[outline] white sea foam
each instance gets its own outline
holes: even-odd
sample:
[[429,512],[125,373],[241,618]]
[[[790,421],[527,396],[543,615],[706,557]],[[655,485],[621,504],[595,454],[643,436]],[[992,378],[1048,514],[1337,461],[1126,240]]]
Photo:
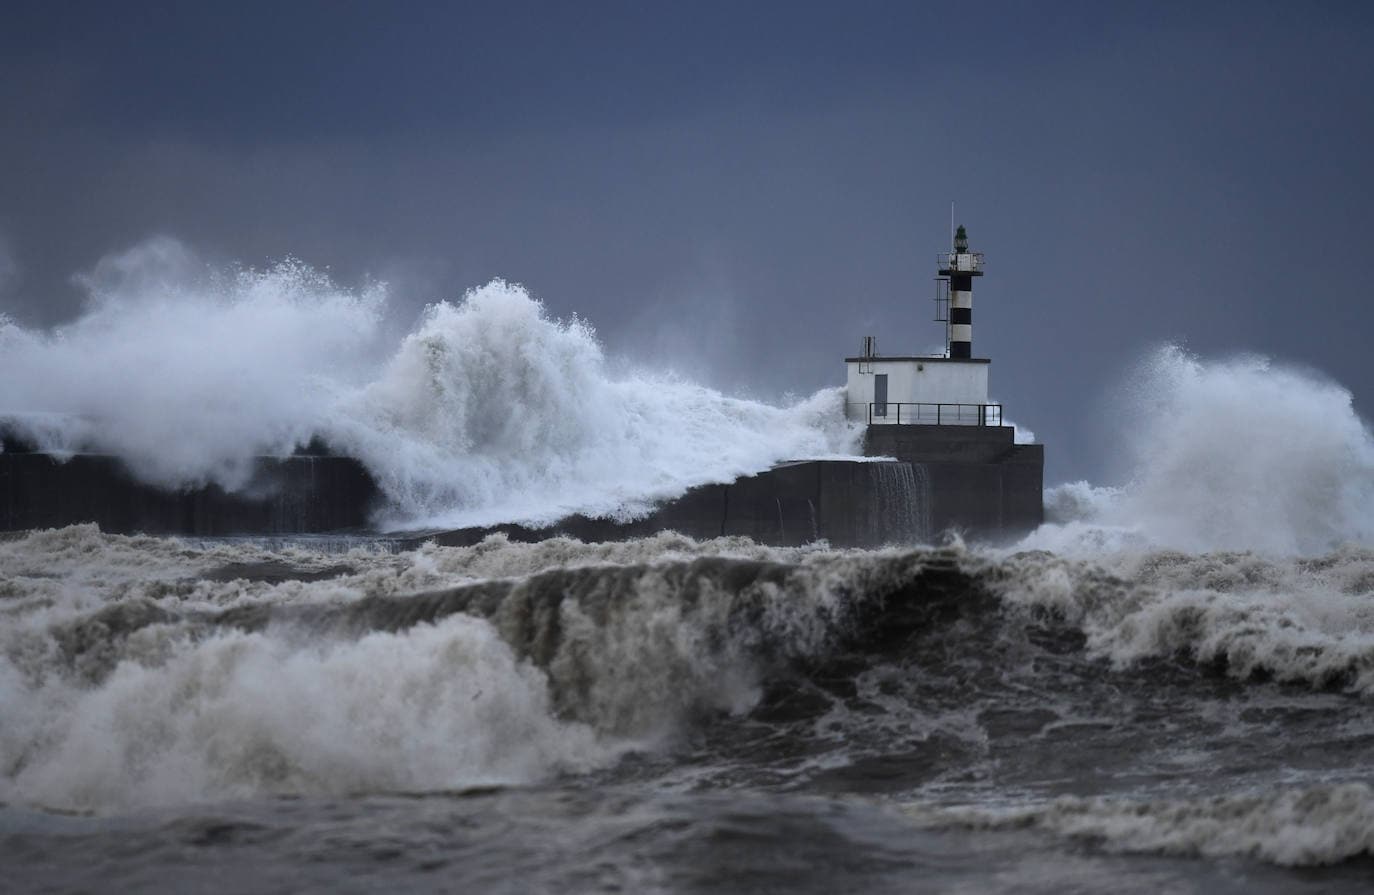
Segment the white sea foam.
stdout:
[[1086,631],[1090,650],[1119,664],[1177,655],[1223,666],[1240,678],[1257,673],[1317,686],[1338,684],[1366,694],[1374,692],[1374,501],[1374,438],[1353,409],[1350,393],[1316,374],[1251,357],[1208,363],[1169,345],[1148,356],[1131,377],[1132,389],[1120,402],[1132,473],[1120,488],[1073,482],[1046,491],[1046,524],[1001,556],[1009,564],[998,573],[996,588],[1010,605],[1051,609]]
[[547,319],[541,306],[517,287],[498,282],[470,293],[460,305],[434,305],[376,382],[350,399],[329,433],[330,439],[368,464],[403,514],[442,524],[480,524],[517,519],[547,520],[576,511],[624,516],[647,510],[654,499],[678,495],[690,484],[729,481],[787,458],[857,451],[856,434],[843,423],[840,391],[832,388],[787,409],[729,397],[690,383],[650,374],[614,379],[606,373],[602,352],[589,327],[578,319],[562,325]]
[[1362,856],[1374,857],[1374,790],[1360,782],[1193,799],[1060,798],[1044,804],[998,808],[978,806],[946,807],[917,803],[906,806],[907,812],[921,827],[991,829],[1040,829],[1054,834],[1099,842],[1107,849],[1120,852],[1219,857],[1250,857],[1285,866],[1327,865]]
[[10,683],[3,751],[13,777],[4,783],[9,795],[66,807],[91,808],[294,792],[429,790],[539,779],[554,771],[584,769],[606,761],[613,747],[583,724],[555,720],[544,675],[516,657],[487,622],[463,615],[396,633],[373,632],[355,641],[301,641],[285,634],[228,632],[197,639],[156,625],[130,638],[114,671],[97,686],[81,687],[51,672],[37,685],[3,662]]
[[1317,686],[1339,685],[1364,694],[1374,694],[1374,550],[1349,546],[1325,556],[1308,558],[1272,558],[1250,553],[1221,552],[1193,554],[1166,551],[1114,552],[1089,561],[1031,552],[1006,559],[992,574],[992,586],[1009,606],[1049,610],[1086,632],[1089,651],[1122,666],[1148,658],[1182,655],[1196,662],[1220,664],[1238,678],[1260,673],[1282,680]]
[[122,455],[141,478],[171,487],[213,480],[232,488],[245,484],[253,454],[286,454],[316,431],[349,383],[358,380],[357,358],[369,349],[377,327],[382,295],[376,288],[352,295],[333,288],[324,277],[299,263],[287,262],[268,272],[215,273],[203,267],[181,245],[163,238],[104,261],[84,281],[91,292],[87,309],[79,319],[50,333],[32,332],[10,325],[0,329],[0,417],[19,413],[21,425],[41,418],[28,432],[45,448],[102,450]]
[[[274,791],[312,792],[461,786],[497,780],[524,781],[611,761],[630,743],[651,748],[697,711],[747,711],[760,696],[764,655],[821,655],[855,597],[908,591],[930,552],[767,548],[739,538],[700,542],[670,534],[625,543],[585,544],[564,538],[523,545],[496,535],[473,547],[337,553],[266,549],[246,543],[197,546],[172,539],[120,537],[81,526],[0,542],[0,800],[105,809],[152,801],[184,801]],[[968,550],[952,552],[975,582],[1003,598],[1002,625],[1019,625],[1018,610],[1049,611],[1088,634],[1088,651],[1120,665],[1181,654],[1201,662],[1224,662],[1229,673],[1374,691],[1374,552],[1351,547],[1318,558],[1278,559],[1241,553],[1187,554],[1158,551],[1116,555],[1111,564],[1036,553],[1006,556]],[[472,588],[493,598],[463,614],[409,615],[414,594],[445,594],[452,588]],[[243,580],[209,571],[257,564],[334,571],[337,577],[317,581]],[[225,610],[254,613],[267,622],[246,627],[203,621]],[[440,753],[426,758],[388,744],[392,735]],[[520,739],[519,753],[499,752],[495,737]]]
[[598,515],[632,515],[695,484],[732,480],[789,458],[856,453],[858,433],[842,421],[840,389],[828,390],[786,408],[735,398],[662,374],[611,375],[591,327],[582,320],[556,321],[520,287],[499,280],[469,292],[460,302],[435,304],[398,348],[387,342],[385,286],[350,293],[299,261],[230,274],[209,270],[180,244],[162,238],[105,260],[84,280],[92,295],[85,315],[51,333],[36,333],[0,320],[0,415],[48,450],[103,450],[124,456],[139,477],[169,487],[215,482],[234,489],[246,484],[255,454],[286,454],[316,436],[365,462],[390,499],[383,523],[413,527],[549,520],[577,511]]
[[[820,547],[774,548],[736,537],[699,541],[670,532],[628,541],[586,544],[563,536],[532,543],[513,542],[497,533],[470,547],[438,547],[431,543],[399,554],[362,545],[343,553],[312,551],[308,542],[275,550],[248,540],[200,543],[173,538],[104,534],[93,524],[31,532],[0,543],[0,597],[11,605],[50,605],[61,619],[72,611],[85,612],[121,600],[175,600],[179,606],[209,610],[220,609],[245,601],[282,603],[404,595],[483,580],[524,577],[548,570],[680,562],[708,556],[788,562],[828,553]],[[206,572],[276,563],[304,572],[335,568],[340,573],[330,581],[253,581],[222,575],[214,581],[201,578]]]
[[[804,561],[830,555],[797,549],[778,553],[743,540],[697,543],[671,534],[628,544],[584,545],[562,539],[526,546],[495,537],[473,548],[428,548],[397,555],[363,549],[342,555],[268,550],[240,543],[200,549],[177,541],[102,535],[91,525],[0,541],[0,717],[0,800],[95,810],[281,792],[327,793],[454,788],[495,782],[520,783],[605,764],[630,747],[653,748],[697,710],[742,712],[759,699],[758,643],[806,653],[826,641],[828,619],[854,578]],[[452,612],[391,627],[388,619],[409,613],[407,594],[466,585],[494,589],[497,600],[478,612]],[[245,581],[205,575],[214,568],[276,562],[304,569],[335,567],[340,575],[323,581]],[[729,588],[692,563],[731,556],[766,572],[769,559],[800,559],[782,581],[735,576]],[[225,610],[281,612],[246,628],[207,620]],[[371,597],[395,601],[372,604],[360,627],[337,627],[327,620]],[[326,622],[313,625],[298,609],[323,610]],[[734,617],[740,605],[749,607],[749,625]],[[869,559],[855,554],[860,578]]]
[[1132,470],[1121,488],[1094,487],[1082,482],[1051,488],[1046,495],[1048,524],[1025,541],[1024,546],[1090,556],[1115,546],[1152,545],[1186,550],[1247,549],[1279,554],[1323,552],[1345,542],[1374,543],[1374,438],[1354,410],[1350,392],[1318,374],[1253,356],[1206,362],[1173,345],[1152,352],[1129,376],[1131,386],[1119,399],[1121,452]]

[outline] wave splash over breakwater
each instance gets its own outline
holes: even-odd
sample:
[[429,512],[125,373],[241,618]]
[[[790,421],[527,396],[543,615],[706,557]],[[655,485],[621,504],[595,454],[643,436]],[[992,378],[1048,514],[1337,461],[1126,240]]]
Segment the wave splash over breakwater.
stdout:
[[346,292],[309,266],[291,260],[264,271],[210,271],[177,242],[156,240],[123,255],[108,258],[83,279],[91,298],[83,316],[51,333],[35,333],[0,320],[0,381],[6,382],[0,413],[18,422],[25,435],[53,452],[93,450],[119,454],[145,480],[172,488],[214,482],[233,490],[246,484],[255,454],[287,454],[317,438],[365,463],[390,501],[381,524],[417,527],[551,521],[570,513],[632,517],[696,484],[733,480],[784,459],[856,453],[858,435],[843,423],[841,390],[829,389],[786,408],[734,398],[664,374],[613,375],[591,327],[583,320],[556,321],[523,288],[498,280],[468,292],[460,302],[433,304],[398,345],[390,338],[384,285]]
[[1252,550],[1284,554],[1322,552],[1343,543],[1374,543],[1374,437],[1354,409],[1351,392],[1317,373],[1253,356],[1206,362],[1172,345],[1149,354],[1128,377],[1131,385],[1115,404],[1122,440],[1117,449],[1128,470],[1123,486],[1101,488],[1082,481],[1050,489],[1046,496],[1047,517],[1052,523],[1026,543],[1051,549],[1087,552],[1146,544],[1193,551],[1203,549]]

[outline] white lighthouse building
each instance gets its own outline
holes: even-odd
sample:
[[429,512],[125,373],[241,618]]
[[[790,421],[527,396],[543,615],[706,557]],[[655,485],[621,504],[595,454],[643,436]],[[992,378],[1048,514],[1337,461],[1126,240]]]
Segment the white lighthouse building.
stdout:
[[865,427],[863,449],[865,456],[891,458],[910,465],[921,494],[915,500],[927,516],[931,533],[953,529],[986,537],[1031,529],[1043,522],[1043,445],[1017,443],[1015,429],[1004,421],[1001,404],[988,403],[990,359],[972,356],[973,282],[983,275],[983,255],[969,250],[966,228],[958,227],[951,251],[938,254],[935,319],[946,324],[945,352],[935,355],[881,355],[873,337],[865,337],[860,355],[846,358],[847,376],[846,416]]
[[969,251],[966,229],[959,226],[952,251],[939,254],[937,263],[936,320],[946,324],[946,349],[942,355],[879,355],[875,337],[865,337],[860,356],[846,358],[847,372],[846,417],[852,420],[877,425],[1002,426],[1001,406],[988,403],[989,359],[972,357],[972,282],[983,275],[983,254]]

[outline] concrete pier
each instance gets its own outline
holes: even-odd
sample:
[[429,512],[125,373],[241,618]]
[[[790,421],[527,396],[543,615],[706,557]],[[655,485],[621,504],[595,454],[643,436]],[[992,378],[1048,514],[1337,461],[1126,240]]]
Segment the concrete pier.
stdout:
[[[386,533],[388,541],[410,546],[430,539],[446,545],[474,544],[495,530],[526,542],[565,534],[585,541],[624,540],[670,530],[698,538],[738,535],[769,545],[792,546],[823,540],[840,547],[929,542],[951,527],[980,538],[1012,537],[1041,523],[1043,449],[1038,445],[1014,445],[1010,427],[883,425],[868,429],[866,452],[873,457],[896,457],[895,461],[794,461],[729,483],[700,486],[662,504],[645,518],[627,522],[572,516],[544,528],[510,525],[442,531]],[[379,535],[370,520],[382,496],[360,462],[320,451],[285,457],[258,457],[250,487],[234,493],[213,485],[170,492],[136,480],[117,456],[84,453],[63,461],[7,439],[0,457],[0,532],[96,523],[106,532],[209,536],[313,534],[339,532]]]
[[411,533],[400,539],[402,546],[413,547],[430,540],[445,546],[468,546],[497,531],[515,541],[532,542],[562,535],[589,542],[646,537],[667,529],[699,539],[741,535],[760,543],[778,546],[797,546],[822,540],[839,547],[872,547],[930,540],[922,505],[928,498],[908,463],[825,460],[787,463],[731,483],[700,486],[662,505],[647,517],[628,522],[572,516],[544,528],[509,525]]
[[878,425],[868,427],[864,449],[867,456],[891,457],[925,469],[930,485],[930,524],[935,532],[956,529],[979,538],[1006,538],[1032,530],[1043,522],[1043,444],[1015,445],[1013,426]]
[[[62,462],[47,453],[9,449],[0,455],[0,530],[13,531],[94,522],[107,532],[210,536],[311,534],[348,531],[383,535],[368,526],[380,494],[362,465],[351,458],[318,455],[258,458],[251,488],[230,494],[215,485],[170,492],[136,481],[116,456],[82,453]],[[697,538],[737,535],[775,546],[799,545],[825,539],[835,546],[872,546],[928,540],[928,490],[906,462],[804,461],[786,464],[730,483],[695,487],[677,499],[666,501],[647,517],[627,522],[572,516],[544,528],[509,525],[441,531],[386,533],[388,542],[411,547],[430,539],[446,545],[470,545],[496,531],[525,542],[566,534],[587,541],[622,540],[671,530]]]
[[108,532],[214,536],[240,534],[286,534],[365,529],[379,492],[361,463],[349,458],[325,456],[258,457],[250,488],[232,494],[215,485],[171,492],[136,481],[118,457],[81,453],[63,462],[48,454],[7,450],[0,454],[0,531],[59,527],[92,521]]

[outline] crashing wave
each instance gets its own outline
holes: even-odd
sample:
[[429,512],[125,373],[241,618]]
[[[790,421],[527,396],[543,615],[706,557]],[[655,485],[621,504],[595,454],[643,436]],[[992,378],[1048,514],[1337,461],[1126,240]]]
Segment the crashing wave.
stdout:
[[1355,410],[1350,391],[1317,373],[1253,356],[1206,362],[1171,344],[1152,352],[1130,373],[1130,386],[1114,405],[1120,442],[1115,453],[1123,462],[1126,483],[1114,488],[1075,482],[1049,489],[1046,494],[1046,525],[1026,540],[1024,546],[1080,556],[1144,546],[1182,550],[1254,550],[1276,555],[1327,552],[1345,543],[1374,544],[1374,438]]
[[[854,669],[900,655],[913,633],[938,630],[945,649],[986,654],[985,645],[1048,626],[1084,633],[1068,645],[1118,665],[1180,657],[1244,679],[1256,675],[1367,694],[1374,688],[1374,553],[1352,548],[1322,557],[1280,561],[1243,554],[1146,553],[1113,566],[1034,553],[1000,556],[961,549],[860,551],[764,547],[739,539],[700,542],[670,534],[625,543],[585,544],[566,539],[519,545],[495,536],[472,548],[427,547],[406,553],[275,551],[244,543],[197,547],[176,540],[109,536],[83,525],[0,543],[0,594],[6,613],[1,635],[0,797],[77,808],[220,797],[260,791],[330,792],[526,781],[612,762],[627,748],[657,748],[702,715],[751,712],[772,683],[806,675],[845,654],[865,655]],[[443,755],[427,762],[384,744],[408,731]],[[516,731],[530,743],[517,757],[494,745]],[[449,706],[453,693],[465,693],[474,705]]]
[[[554,542],[516,546],[496,537],[475,548],[432,548],[401,556],[363,551],[317,558],[241,547],[199,551],[165,541],[109,537],[83,526],[0,544],[0,577],[14,583],[0,647],[6,725],[0,733],[0,798],[82,808],[237,796],[254,792],[344,792],[381,789],[444,789],[491,782],[527,782],[608,762],[631,746],[652,747],[698,713],[743,712],[755,705],[772,668],[815,655],[877,618],[884,598],[932,574],[952,575],[947,561],[922,553],[844,554],[798,551],[775,554],[742,541],[700,544],[672,536],[617,546]],[[317,570],[332,562],[340,574],[321,580],[251,581],[214,574],[228,562],[241,566],[266,559]],[[132,571],[147,547],[146,575]],[[423,581],[428,590],[399,592]]]
[[555,320],[523,287],[498,280],[426,309],[416,329],[397,343],[391,338],[385,285],[348,292],[300,261],[227,274],[206,268],[180,244],[163,238],[104,261],[84,281],[92,294],[86,314],[48,334],[0,323],[0,423],[51,452],[90,450],[119,454],[144,481],[171,488],[217,483],[231,490],[247,485],[256,455],[284,455],[317,439],[364,462],[388,499],[380,524],[412,528],[551,521],[569,514],[633,517],[695,485],[732,480],[794,457],[855,454],[857,433],[843,421],[841,389],[829,389],[785,407],[736,398],[663,374],[612,375],[591,326],[581,319]]

